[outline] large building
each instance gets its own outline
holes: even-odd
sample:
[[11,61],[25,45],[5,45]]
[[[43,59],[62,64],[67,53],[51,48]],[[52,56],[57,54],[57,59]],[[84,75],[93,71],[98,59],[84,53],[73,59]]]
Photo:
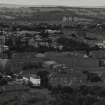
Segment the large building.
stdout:
[[74,19],[73,17],[68,16],[64,16],[62,19],[62,25],[69,25],[73,23]]

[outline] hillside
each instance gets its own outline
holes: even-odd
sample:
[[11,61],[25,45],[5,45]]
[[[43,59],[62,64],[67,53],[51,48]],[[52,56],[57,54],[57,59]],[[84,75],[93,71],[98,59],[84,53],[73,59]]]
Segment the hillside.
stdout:
[[81,19],[86,19],[87,22],[87,19],[91,19],[92,21],[99,22],[103,22],[105,19],[105,8],[91,8],[69,7],[52,6],[46,7],[48,6],[43,7],[45,6],[40,7],[36,6],[38,7],[30,6],[32,7],[28,6],[24,6],[20,5],[22,6],[14,5],[0,5],[0,17],[1,21],[7,20],[11,21],[11,20],[16,22],[17,21],[25,21],[25,22],[29,21],[33,22],[34,21],[59,21],[57,22],[61,21],[62,17],[65,16],[77,17]]

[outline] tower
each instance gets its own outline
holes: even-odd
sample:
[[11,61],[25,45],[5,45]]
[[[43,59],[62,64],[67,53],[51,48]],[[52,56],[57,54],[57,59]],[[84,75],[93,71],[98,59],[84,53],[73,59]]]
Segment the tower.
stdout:
[[72,16],[64,16],[62,19],[62,27],[71,25],[72,26],[74,21],[74,17]]

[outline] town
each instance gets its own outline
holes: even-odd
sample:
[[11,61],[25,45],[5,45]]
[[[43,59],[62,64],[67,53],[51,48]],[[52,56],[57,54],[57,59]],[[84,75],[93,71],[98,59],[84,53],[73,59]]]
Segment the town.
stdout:
[[[35,20],[29,19],[33,17],[24,15],[25,17],[24,22],[22,17],[17,11],[17,16],[15,20],[11,19],[3,21],[0,20],[0,105],[44,105],[42,104],[49,105],[64,105],[62,104],[69,105],[104,105],[105,103],[105,43],[105,23],[102,17],[98,17],[93,15],[93,17],[85,16],[86,14],[84,12],[83,16],[79,16],[76,14],[73,14],[72,11],[76,12],[78,9],[79,13],[78,14],[82,14],[83,9],[86,12],[90,11],[94,12],[94,9],[78,8],[70,8],[68,9],[63,7],[59,7],[56,9],[51,7],[50,9],[54,9],[57,11],[51,10],[51,14],[56,14],[56,18],[52,15],[47,17],[44,14],[43,12],[46,7],[41,10],[40,8],[36,10],[36,14],[34,17]],[[5,9],[7,14],[13,10]],[[62,11],[58,11],[59,9],[64,10],[62,14]],[[100,9],[96,9],[96,11],[100,11]],[[15,16],[12,13],[11,16]],[[57,14],[59,15],[57,18]],[[55,18],[51,20],[51,18]],[[65,14],[64,12],[65,8]]]

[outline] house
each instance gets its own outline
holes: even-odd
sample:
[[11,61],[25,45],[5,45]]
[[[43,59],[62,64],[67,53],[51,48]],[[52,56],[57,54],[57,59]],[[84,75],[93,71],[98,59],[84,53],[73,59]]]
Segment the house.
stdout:
[[99,66],[101,67],[105,67],[105,59],[100,59],[99,62]]
[[4,52],[9,50],[9,47],[5,45],[0,45],[0,53],[4,53]]
[[41,81],[39,76],[38,76],[35,74],[30,74],[29,80],[32,86],[40,86]]
[[49,34],[60,34],[62,32],[60,30],[56,30],[46,29],[45,32],[47,32]]
[[100,48],[105,48],[105,41],[100,41],[95,44],[96,45]]
[[35,55],[35,57],[40,58],[44,58],[46,55],[42,53],[39,53]]
[[[21,84],[33,87],[41,86],[40,85],[41,82],[39,81],[41,81],[39,76],[38,76],[35,74],[30,74],[24,75],[24,73],[21,77],[21,78],[16,77],[15,81],[12,81],[17,84]],[[17,74],[16,73],[16,75],[17,75]]]
[[53,66],[53,65],[57,65],[57,62],[55,61],[50,60],[48,61],[44,61],[43,63],[43,67],[48,67],[49,68]]

